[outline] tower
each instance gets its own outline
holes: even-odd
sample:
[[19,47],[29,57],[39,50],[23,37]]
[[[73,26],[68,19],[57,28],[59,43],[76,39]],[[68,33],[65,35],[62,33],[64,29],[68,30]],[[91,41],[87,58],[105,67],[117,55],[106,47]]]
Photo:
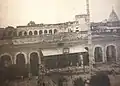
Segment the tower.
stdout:
[[112,7],[112,11],[109,16],[108,21],[111,22],[115,22],[119,21],[119,19],[117,13],[115,12],[114,7]]
[[94,59],[92,49],[92,37],[90,25],[90,15],[89,4],[89,0],[86,0],[86,7],[87,17],[86,21],[88,30],[88,45],[89,51],[88,49],[89,56],[89,60],[90,70],[90,74],[92,74],[92,70],[94,62]]
[[87,17],[86,21],[88,28],[88,44],[92,45],[90,44],[92,44],[92,39],[91,41],[92,37],[91,39],[91,34],[90,21],[90,15],[89,4],[89,0],[86,0],[86,7]]

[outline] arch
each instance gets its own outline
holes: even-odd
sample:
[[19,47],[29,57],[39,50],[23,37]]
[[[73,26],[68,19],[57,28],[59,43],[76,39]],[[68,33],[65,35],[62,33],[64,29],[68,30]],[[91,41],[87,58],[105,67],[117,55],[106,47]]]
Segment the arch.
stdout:
[[39,36],[40,35],[43,33],[41,29],[39,32]]
[[18,34],[18,36],[22,36],[22,32],[21,30]]
[[57,32],[56,28],[55,30],[54,28],[54,34],[58,33]]
[[30,69],[33,76],[37,76],[38,75],[39,67],[39,57],[38,53],[34,52],[33,51],[30,55]]
[[52,34],[52,30],[49,30],[49,34]]
[[9,54],[2,54],[0,57],[0,66],[5,67],[7,67],[13,63],[12,60],[12,56]]
[[26,76],[27,75],[27,71],[25,59],[25,55],[21,53],[20,53],[16,55],[16,66],[18,69],[19,70],[18,75],[21,76]]
[[33,35],[32,31],[29,31],[29,35]]
[[39,63],[40,64],[41,64],[41,60],[40,55],[38,51],[33,51],[29,53],[29,64],[30,62],[30,55],[33,53],[37,53],[38,57],[39,61],[38,59]]
[[95,62],[102,62],[103,60],[103,52],[101,47],[99,46],[97,46],[96,48],[95,46],[94,53]]
[[115,58],[117,58],[116,54],[117,56],[117,50],[115,45],[114,44],[110,44],[106,46],[106,56],[107,62],[114,62],[118,59]]
[[16,60],[16,64],[20,65],[19,64],[22,66],[24,64],[25,66],[26,61],[25,63],[25,58],[24,54],[20,53],[18,55],[17,53]]
[[16,64],[17,56],[19,54],[23,54],[25,59],[25,64],[27,64],[27,55],[23,52],[17,52],[15,55],[14,60],[14,64]]
[[44,34],[47,34],[47,30],[44,30]]
[[38,35],[38,33],[35,29],[34,34],[34,35]]
[[27,36],[27,32],[25,30],[24,35],[25,36]]

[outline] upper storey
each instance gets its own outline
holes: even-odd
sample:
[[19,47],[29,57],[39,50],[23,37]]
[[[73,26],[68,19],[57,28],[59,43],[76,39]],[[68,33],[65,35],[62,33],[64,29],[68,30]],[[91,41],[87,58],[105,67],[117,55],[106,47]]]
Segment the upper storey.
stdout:
[[[87,34],[88,29],[87,22],[88,15],[87,14],[83,14],[81,15],[77,15],[76,14],[75,19],[76,20],[63,23],[51,24],[46,24],[40,23],[42,24],[37,24],[33,21],[30,21],[27,25],[23,26],[17,26],[16,28],[12,27],[7,27],[3,29],[1,29],[3,33],[1,35],[1,39],[19,39],[23,40],[24,38],[27,39],[29,38],[30,40],[28,41],[31,41],[31,38],[39,38],[35,40],[37,40],[38,41],[39,39],[41,43],[42,42],[46,40],[49,40],[53,42],[53,40],[67,40],[72,39],[70,40],[77,39],[83,38],[81,39],[87,38],[88,35]],[[120,22],[117,16],[117,15],[113,9],[109,17],[106,21],[102,22],[95,23],[91,23],[92,35],[94,34],[105,35],[103,34],[115,35],[113,34],[117,35],[120,35],[119,32],[120,34]]]
[[17,38],[22,37],[28,37],[28,38],[32,36],[47,35],[55,35],[60,33],[73,32],[77,33],[81,31],[87,31],[87,26],[86,19],[87,15],[83,14],[81,15],[76,15],[75,17],[75,21],[71,21],[62,23],[52,24],[46,24],[40,23],[42,24],[37,24],[33,21],[30,21],[27,25],[23,26],[17,26],[16,28],[12,27],[9,26],[4,29],[2,37],[4,38],[2,39],[10,38],[14,38],[19,37]]

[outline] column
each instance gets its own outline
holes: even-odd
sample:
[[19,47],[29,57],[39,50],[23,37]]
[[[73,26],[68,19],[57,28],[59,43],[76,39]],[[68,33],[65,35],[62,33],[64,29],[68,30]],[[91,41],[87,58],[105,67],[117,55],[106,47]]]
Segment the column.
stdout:
[[105,50],[103,46],[102,48],[102,55],[103,63],[105,63],[106,62],[105,57]]
[[30,68],[31,70],[30,65],[30,58],[28,53],[27,56],[27,60],[28,58],[27,62],[28,74],[29,79],[31,76],[31,72]]

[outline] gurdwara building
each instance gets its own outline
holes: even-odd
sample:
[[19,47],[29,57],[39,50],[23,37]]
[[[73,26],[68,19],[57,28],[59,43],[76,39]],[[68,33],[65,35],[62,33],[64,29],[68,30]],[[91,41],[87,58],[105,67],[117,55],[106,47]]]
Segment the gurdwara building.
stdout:
[[[75,17],[75,21],[71,21],[63,23],[51,24],[46,24],[42,23],[36,25],[34,21],[30,21],[27,25],[23,26],[19,26],[15,27],[9,26],[5,28],[1,28],[0,35],[0,63],[1,67],[5,66],[7,67],[11,65],[16,65],[17,68],[21,71],[20,76],[24,76],[24,70],[28,71],[28,74],[30,77],[35,76],[39,76],[43,72],[45,73],[44,78],[45,78],[44,83],[48,86],[51,84],[58,86],[73,86],[78,78],[82,78],[84,80],[83,81],[89,77],[93,70],[97,71],[99,67],[99,71],[103,71],[107,70],[111,71],[113,69],[110,69],[113,64],[119,64],[120,58],[120,21],[114,9],[112,9],[112,11],[109,16],[109,18],[104,20],[105,21],[97,22],[91,22],[90,25],[91,35],[88,35],[88,28],[87,19],[88,15],[87,14],[77,15]],[[91,50],[88,42],[89,41],[88,37],[91,36]],[[41,70],[41,66],[42,64],[42,68]]]

